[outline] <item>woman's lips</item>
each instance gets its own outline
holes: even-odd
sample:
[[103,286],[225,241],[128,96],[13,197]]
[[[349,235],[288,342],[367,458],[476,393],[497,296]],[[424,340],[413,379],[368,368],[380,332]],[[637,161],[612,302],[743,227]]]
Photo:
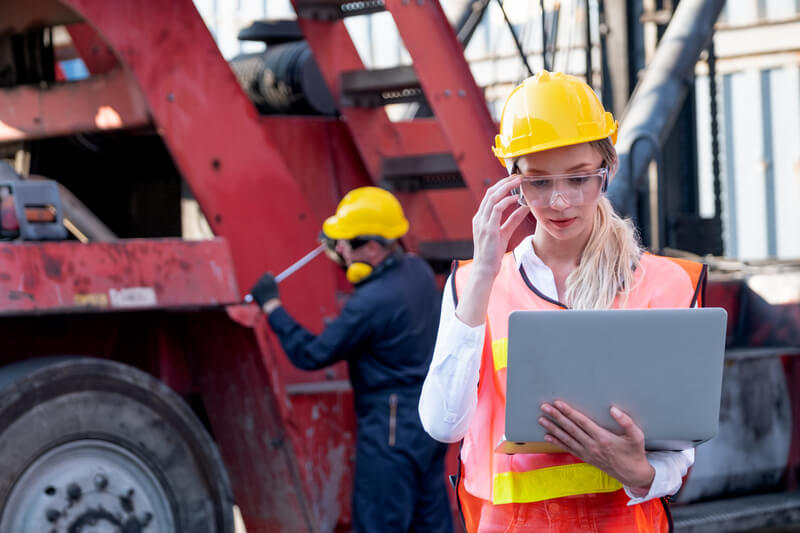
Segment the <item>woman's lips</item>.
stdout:
[[559,219],[550,219],[550,222],[554,225],[559,228],[566,228],[573,224],[577,217],[571,217],[573,218]]

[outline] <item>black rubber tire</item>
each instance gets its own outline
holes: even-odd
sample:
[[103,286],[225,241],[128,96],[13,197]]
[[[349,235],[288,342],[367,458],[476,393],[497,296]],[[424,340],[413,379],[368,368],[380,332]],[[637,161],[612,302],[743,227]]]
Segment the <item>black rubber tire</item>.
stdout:
[[101,439],[125,448],[148,466],[158,478],[170,502],[170,508],[177,524],[175,533],[234,533],[232,493],[227,475],[215,444],[188,405],[171,389],[150,375],[124,364],[91,358],[59,358],[26,361],[0,369],[0,513],[24,512],[24,509],[9,509],[6,502],[14,483],[29,465],[49,449],[79,439]]

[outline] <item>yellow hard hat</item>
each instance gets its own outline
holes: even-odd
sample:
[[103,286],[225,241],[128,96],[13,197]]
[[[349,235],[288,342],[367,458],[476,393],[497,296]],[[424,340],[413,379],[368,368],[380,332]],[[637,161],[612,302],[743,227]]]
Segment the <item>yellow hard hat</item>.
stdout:
[[513,90],[506,100],[501,116],[498,134],[495,138],[494,154],[502,161],[507,158],[514,158],[527,154],[611,137],[612,143],[616,142],[618,126],[611,113],[606,112],[595,92],[582,79],[561,73],[543,71],[527,79]]
[[346,194],[339,204],[334,215],[325,220],[323,227],[323,233],[331,239],[351,239],[364,236],[379,236],[388,240],[393,240],[402,237],[408,230],[409,224],[405,217],[401,206],[396,197],[386,190],[376,187],[362,187],[353,190]]

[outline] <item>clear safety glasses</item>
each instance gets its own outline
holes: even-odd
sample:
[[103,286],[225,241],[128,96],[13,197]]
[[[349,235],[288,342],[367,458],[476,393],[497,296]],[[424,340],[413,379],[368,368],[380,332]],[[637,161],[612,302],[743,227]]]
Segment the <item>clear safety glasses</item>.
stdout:
[[572,206],[589,204],[595,202],[605,190],[608,173],[608,168],[601,168],[596,170],[559,175],[533,176],[522,176],[520,204],[538,208],[549,207],[560,197],[563,202]]

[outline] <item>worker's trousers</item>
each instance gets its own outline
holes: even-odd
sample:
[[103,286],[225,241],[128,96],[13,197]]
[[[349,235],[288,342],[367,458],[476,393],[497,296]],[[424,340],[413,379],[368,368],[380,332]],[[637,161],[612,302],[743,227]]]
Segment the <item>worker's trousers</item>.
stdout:
[[422,428],[418,413],[418,394],[400,391],[370,395],[368,406],[363,396],[356,400],[358,421],[355,474],[352,507],[354,533],[452,533],[452,520],[444,471],[444,461],[447,445],[434,441]]

